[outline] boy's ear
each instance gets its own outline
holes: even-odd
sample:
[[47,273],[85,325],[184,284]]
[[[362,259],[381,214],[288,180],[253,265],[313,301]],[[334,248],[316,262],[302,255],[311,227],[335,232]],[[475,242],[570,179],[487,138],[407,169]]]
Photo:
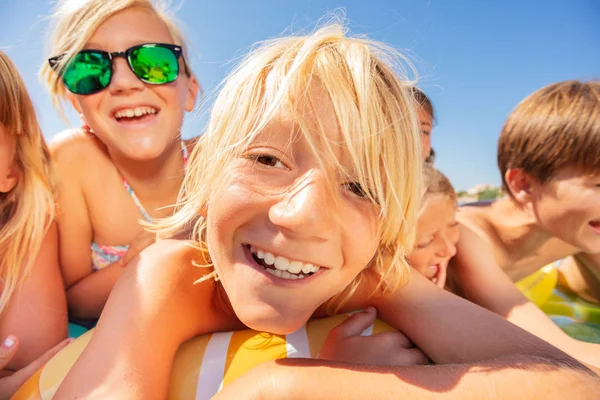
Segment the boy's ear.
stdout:
[[505,174],[505,181],[514,199],[523,206],[531,200],[533,193],[534,178],[526,172],[519,168],[512,169],[508,169]]
[[18,181],[19,177],[19,168],[14,164],[9,170],[6,176],[0,176],[0,193],[7,193],[11,191],[16,185]]

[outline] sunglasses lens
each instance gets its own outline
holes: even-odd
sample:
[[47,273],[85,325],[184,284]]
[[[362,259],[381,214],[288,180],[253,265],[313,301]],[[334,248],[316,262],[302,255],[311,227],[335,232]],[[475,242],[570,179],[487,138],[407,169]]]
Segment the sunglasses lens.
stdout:
[[177,78],[179,71],[179,66],[177,58],[172,49],[158,45],[145,45],[131,51],[129,57],[129,61],[133,71],[139,79],[147,83],[154,84],[163,84],[172,82]]
[[77,54],[65,70],[63,75],[63,79],[66,86],[71,92],[82,95],[94,93],[103,89],[109,85],[111,74],[111,67],[110,60],[106,54],[95,52],[86,52],[85,51]]

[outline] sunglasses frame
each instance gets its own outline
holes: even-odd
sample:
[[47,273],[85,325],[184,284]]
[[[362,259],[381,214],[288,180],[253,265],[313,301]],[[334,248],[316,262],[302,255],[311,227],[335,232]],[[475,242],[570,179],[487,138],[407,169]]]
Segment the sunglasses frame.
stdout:
[[[114,73],[113,69],[114,59],[120,57],[125,58],[130,69],[139,80],[147,84],[154,85],[162,85],[175,81],[179,75],[180,70],[178,60],[181,58],[183,62],[185,74],[189,77],[191,75],[184,57],[182,47],[178,45],[163,43],[143,43],[129,48],[124,51],[116,52],[108,52],[103,50],[91,49],[84,49],[78,52],[74,57],[83,53],[94,53],[103,55],[108,57],[110,68],[110,75],[109,80],[106,86],[102,88],[84,94],[80,93],[76,93],[69,89],[68,85],[63,81],[67,90],[79,95],[89,95],[97,93],[107,88],[110,84]],[[173,81],[161,83],[154,83],[145,81],[136,74],[130,60],[131,53],[136,50],[149,46],[152,47],[160,47],[169,49],[175,56],[177,63],[177,76]],[[57,71],[60,61],[65,57],[66,53],[49,58],[48,62],[51,68],[58,72],[62,77],[64,70],[69,66],[66,64],[61,71]]]

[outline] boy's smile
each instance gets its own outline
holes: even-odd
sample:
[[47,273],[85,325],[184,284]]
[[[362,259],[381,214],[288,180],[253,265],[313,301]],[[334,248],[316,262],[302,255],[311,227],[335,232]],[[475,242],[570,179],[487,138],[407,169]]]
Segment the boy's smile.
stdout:
[[[312,125],[307,137],[299,132],[293,121],[283,116],[272,121],[255,139],[241,157],[230,162],[222,174],[223,178],[211,195],[207,209],[207,243],[216,271],[234,310],[242,322],[253,329],[287,334],[300,328],[320,305],[344,290],[371,261],[379,245],[378,232],[377,206],[359,190],[360,186],[338,170],[329,159],[322,158],[314,149],[330,146],[338,164],[350,171],[352,166],[345,151],[334,113],[324,91],[314,83],[309,90],[313,99],[318,98],[320,107],[315,110],[303,110],[301,114]],[[321,127],[327,141],[317,133]],[[318,119],[320,127],[315,123],[314,118]]]

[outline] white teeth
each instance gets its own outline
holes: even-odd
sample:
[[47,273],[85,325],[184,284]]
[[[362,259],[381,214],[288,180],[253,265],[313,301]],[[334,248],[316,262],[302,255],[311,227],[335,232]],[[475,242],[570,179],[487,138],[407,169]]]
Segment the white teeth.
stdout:
[[274,265],[276,269],[280,270],[285,271],[287,270],[290,263],[286,258],[279,256],[278,255],[275,259]]
[[129,118],[138,117],[149,114],[155,114],[159,111],[152,107],[147,107],[138,107],[132,108],[122,109],[118,111],[113,116],[118,119],[123,118]]
[[321,268],[310,263],[305,263],[298,261],[291,261],[282,256],[275,255],[269,252],[266,252],[252,246],[250,248],[251,253],[259,259],[263,260],[266,265],[275,267],[265,269],[270,273],[281,278],[288,279],[301,279],[307,276],[308,274],[316,272]]
[[308,263],[302,266],[302,272],[306,274],[307,274],[314,271],[313,270],[314,266],[312,264]]
[[289,273],[290,272],[274,269],[269,269],[266,269],[267,272],[280,278],[287,279],[295,280],[298,279],[303,279],[303,276],[296,275]]
[[266,252],[265,251],[264,260],[265,264],[269,265],[273,265],[275,261],[275,257],[272,253]]
[[293,274],[297,274],[301,272],[302,270],[303,263],[302,263],[298,261],[293,261],[291,262],[290,262],[287,268],[288,271]]

